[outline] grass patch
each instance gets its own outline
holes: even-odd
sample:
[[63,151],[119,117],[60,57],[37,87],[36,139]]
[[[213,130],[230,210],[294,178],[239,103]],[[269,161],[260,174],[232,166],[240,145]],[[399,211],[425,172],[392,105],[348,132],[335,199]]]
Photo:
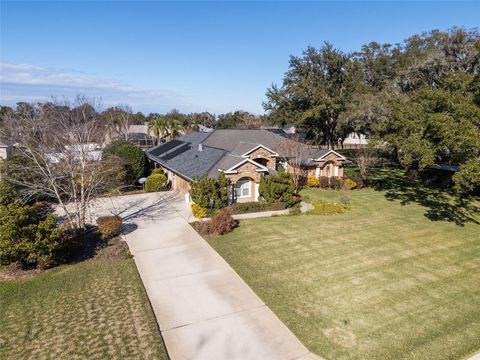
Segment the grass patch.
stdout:
[[[240,226],[230,234],[209,240],[212,245],[232,266],[310,350],[329,359],[460,359],[480,350],[480,234],[479,217],[474,203],[461,208],[447,193],[427,189],[418,184],[402,185],[402,180],[386,179],[392,184],[386,184],[377,179],[377,191],[373,189],[349,192],[352,210],[342,214],[250,219],[241,221]],[[313,201],[340,202],[341,192],[306,188],[303,193]],[[448,214],[448,210],[461,213]]]
[[117,254],[119,248],[108,247],[101,251],[97,258],[72,265],[59,267],[27,279],[0,281],[0,359],[74,358],[97,359],[125,358],[146,359],[167,359],[166,352],[145,292],[133,260]]

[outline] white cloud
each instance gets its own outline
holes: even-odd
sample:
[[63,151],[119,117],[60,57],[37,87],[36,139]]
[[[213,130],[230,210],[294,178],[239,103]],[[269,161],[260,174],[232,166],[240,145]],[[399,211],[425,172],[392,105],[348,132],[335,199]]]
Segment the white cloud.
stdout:
[[0,104],[13,104],[19,101],[45,101],[54,97],[63,97],[70,98],[80,94],[90,97],[101,98],[103,103],[107,105],[128,104],[137,110],[150,111],[164,111],[176,107],[184,111],[194,111],[199,110],[198,106],[192,103],[187,95],[164,89],[141,89],[116,79],[107,79],[73,70],[58,69],[41,67],[29,64],[20,64],[0,62]]

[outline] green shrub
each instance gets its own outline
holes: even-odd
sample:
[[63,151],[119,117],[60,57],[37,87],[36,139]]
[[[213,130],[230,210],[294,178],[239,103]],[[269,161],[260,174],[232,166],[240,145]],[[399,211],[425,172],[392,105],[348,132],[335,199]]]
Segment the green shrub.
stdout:
[[307,181],[307,186],[312,187],[318,187],[320,183],[319,179],[315,176],[311,175],[312,176],[308,176]]
[[228,207],[232,214],[255,213],[253,212],[271,211],[282,210],[286,209],[286,205],[281,202],[270,203],[262,202],[250,202],[238,203],[238,202]]
[[119,235],[122,227],[123,222],[121,216],[102,216],[97,219],[97,223],[98,229],[103,240],[107,240],[114,237]]
[[337,203],[328,202],[322,201],[315,201],[311,203],[314,207],[314,209],[308,212],[307,213],[307,214],[316,215],[339,214],[347,212],[350,208],[349,206]]
[[283,170],[279,170],[276,175],[270,175],[266,178],[262,176],[262,179],[259,186],[259,193],[262,198],[268,203],[283,202],[288,207],[295,205],[298,201],[295,195],[295,187],[292,175],[288,173]]
[[233,230],[237,224],[231,215],[229,209],[225,208],[219,211],[209,222],[209,227],[211,234],[217,236],[225,234]]
[[21,206],[15,203],[4,206],[0,206],[0,264],[5,265],[12,263],[17,263],[22,267],[36,266],[47,267],[55,262],[55,255],[61,248],[60,238],[61,234],[61,229],[56,226],[56,219],[51,213],[45,217],[41,217],[32,206]]
[[357,165],[348,165],[344,167],[344,175],[347,177],[353,178],[354,177],[360,177],[360,171]]
[[7,205],[16,201],[17,199],[16,193],[14,187],[8,182],[4,180],[0,180],[0,206],[3,205]]
[[201,218],[206,218],[208,215],[208,210],[205,208],[198,205],[194,203],[192,203],[191,206],[192,212],[195,217],[200,219]]
[[106,158],[114,156],[118,158],[122,161],[124,168],[123,180],[125,185],[133,184],[146,174],[148,169],[148,160],[144,152],[136,145],[127,141],[115,141],[104,149],[103,153]]
[[148,176],[145,183],[145,191],[148,192],[156,192],[161,191],[166,189],[168,180],[166,176],[163,174],[153,174],[149,176]]
[[163,169],[161,168],[155,168],[151,171],[150,175],[158,174],[165,175],[165,173]]
[[356,188],[357,188],[358,184],[353,180],[349,178],[348,178],[343,181],[346,190],[352,190]]
[[210,199],[213,199],[213,208],[218,209],[225,207],[228,202],[230,181],[223,173],[216,179],[211,179],[206,177],[191,183],[190,194],[192,201],[202,207],[209,209],[211,206]]

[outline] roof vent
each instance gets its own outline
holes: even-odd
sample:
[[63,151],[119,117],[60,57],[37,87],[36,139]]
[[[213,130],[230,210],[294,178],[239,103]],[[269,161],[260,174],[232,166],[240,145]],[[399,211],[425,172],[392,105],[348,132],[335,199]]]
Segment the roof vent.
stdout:
[[198,151],[203,151],[203,144],[199,143],[198,146]]

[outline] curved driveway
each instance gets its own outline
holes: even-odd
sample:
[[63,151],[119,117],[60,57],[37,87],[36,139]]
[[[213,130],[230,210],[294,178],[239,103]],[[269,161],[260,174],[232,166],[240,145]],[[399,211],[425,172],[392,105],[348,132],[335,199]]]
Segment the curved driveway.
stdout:
[[311,360],[320,358],[308,351],[303,345],[234,271],[187,223],[191,213],[183,198],[171,192],[163,193],[133,195],[101,200],[94,209],[95,215],[113,213],[121,215],[126,223],[125,237],[132,253],[149,298],[171,359],[239,360],[260,359],[264,360],[285,359]]

